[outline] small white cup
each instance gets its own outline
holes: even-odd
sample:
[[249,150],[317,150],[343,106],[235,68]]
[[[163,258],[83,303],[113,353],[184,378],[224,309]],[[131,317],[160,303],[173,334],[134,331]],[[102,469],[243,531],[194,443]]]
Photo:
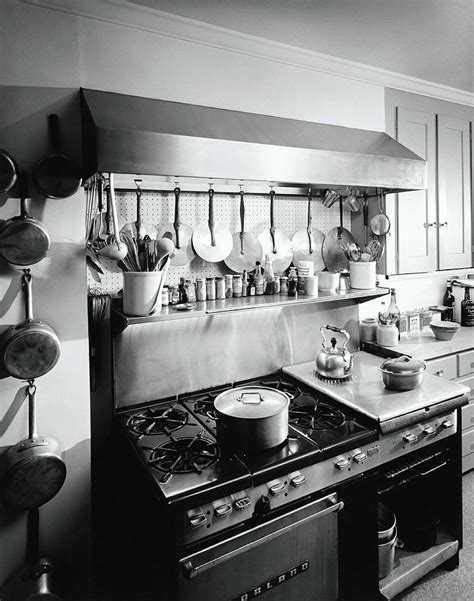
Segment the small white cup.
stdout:
[[318,276],[305,276],[304,279],[304,294],[308,296],[318,296]]
[[340,275],[338,272],[323,271],[318,273],[319,283],[319,291],[335,291],[339,287]]

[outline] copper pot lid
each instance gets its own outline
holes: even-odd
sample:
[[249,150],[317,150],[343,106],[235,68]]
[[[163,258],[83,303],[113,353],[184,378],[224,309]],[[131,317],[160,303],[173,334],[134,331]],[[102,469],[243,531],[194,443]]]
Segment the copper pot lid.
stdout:
[[229,417],[247,419],[258,419],[271,417],[283,411],[288,409],[290,400],[287,394],[279,390],[270,387],[254,386],[243,386],[229,389],[218,395],[214,401],[214,406],[217,411]]

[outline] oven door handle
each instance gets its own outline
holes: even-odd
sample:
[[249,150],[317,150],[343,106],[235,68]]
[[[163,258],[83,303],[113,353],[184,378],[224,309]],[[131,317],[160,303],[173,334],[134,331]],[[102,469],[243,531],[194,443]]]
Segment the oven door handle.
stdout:
[[[326,501],[328,505],[324,508],[316,513],[312,513],[295,522],[294,521],[280,528],[270,532],[261,537],[241,545],[201,563],[195,561],[200,557],[214,549],[218,552],[219,548],[230,542],[225,541],[198,553],[181,559],[179,562],[184,577],[189,580],[217,565],[233,558],[240,554],[278,537],[290,530],[305,523],[322,517],[328,514],[340,511],[345,506],[342,501],[337,502],[337,498],[334,494],[317,502]],[[290,515],[298,512],[305,507],[295,510],[285,515]],[[249,533],[243,533],[233,538],[236,540]],[[260,525],[263,526],[268,526],[269,522]],[[281,520],[277,517],[275,521]]]

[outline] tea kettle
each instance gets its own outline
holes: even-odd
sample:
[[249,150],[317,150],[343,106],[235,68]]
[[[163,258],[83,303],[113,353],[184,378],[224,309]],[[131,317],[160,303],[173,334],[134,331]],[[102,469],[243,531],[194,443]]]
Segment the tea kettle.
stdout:
[[[316,371],[322,378],[339,380],[347,378],[352,374],[353,360],[353,356],[346,348],[348,342],[350,337],[347,331],[334,326],[327,325],[320,328],[322,339],[322,349],[317,353],[315,361],[316,365]],[[331,346],[327,346],[327,342],[324,333],[325,329],[345,335],[345,340],[342,347],[337,347],[337,339],[334,337],[330,338]]]

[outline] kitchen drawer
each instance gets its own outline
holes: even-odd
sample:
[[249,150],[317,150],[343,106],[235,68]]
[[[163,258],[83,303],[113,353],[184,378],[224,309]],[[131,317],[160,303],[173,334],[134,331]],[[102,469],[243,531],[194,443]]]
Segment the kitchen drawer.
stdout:
[[457,357],[454,355],[443,357],[443,358],[426,361],[427,369],[426,371],[431,374],[439,376],[448,379],[452,379],[456,378],[457,374]]
[[468,405],[464,406],[462,409],[462,427],[463,431],[471,427],[474,427],[474,402],[470,401],[472,402]]
[[461,384],[470,388],[469,400],[474,400],[474,375],[470,376],[456,379],[456,383],[457,383]]
[[[474,374],[474,350],[468,351],[458,354],[458,376],[462,376],[470,374]],[[473,334],[474,337],[474,331]]]
[[470,470],[474,469],[474,453],[470,453],[470,454],[463,457],[462,460],[462,472],[463,474]]
[[470,429],[462,432],[462,455],[463,457],[470,454],[474,454],[474,429]]

